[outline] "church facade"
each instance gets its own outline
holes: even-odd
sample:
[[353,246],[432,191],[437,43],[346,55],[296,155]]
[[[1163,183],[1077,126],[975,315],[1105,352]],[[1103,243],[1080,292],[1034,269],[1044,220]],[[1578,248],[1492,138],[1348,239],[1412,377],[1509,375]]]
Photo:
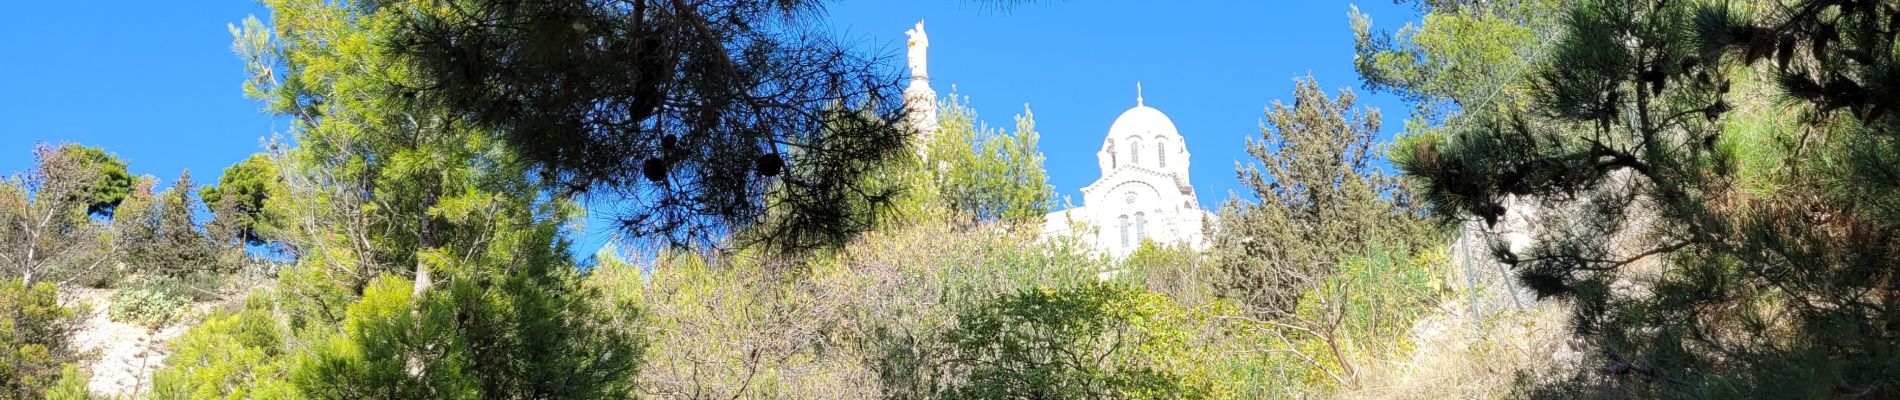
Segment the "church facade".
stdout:
[[1206,247],[1204,223],[1213,217],[1202,209],[1189,177],[1190,156],[1182,137],[1169,117],[1157,109],[1145,105],[1137,87],[1136,105],[1123,113],[1112,123],[1096,156],[1102,177],[1082,189],[1083,205],[1051,213],[1046,216],[1042,231],[1045,238],[1063,236],[1076,238],[1093,249],[1118,257],[1128,255],[1146,241],[1168,244],[1179,244],[1198,249]]
[[[1113,121],[1096,156],[1102,177],[1082,189],[1083,205],[1046,214],[1042,229],[1042,238],[1072,237],[1094,250],[1117,257],[1126,256],[1146,241],[1182,245],[1197,249],[1206,248],[1204,225],[1213,216],[1202,209],[1189,177],[1190,156],[1182,137],[1169,117],[1144,103],[1137,83],[1135,105]],[[908,66],[912,73],[909,85],[904,92],[907,124],[917,130],[921,141],[928,141],[936,126],[936,92],[930,88],[927,67],[928,38],[921,21],[907,32]]]

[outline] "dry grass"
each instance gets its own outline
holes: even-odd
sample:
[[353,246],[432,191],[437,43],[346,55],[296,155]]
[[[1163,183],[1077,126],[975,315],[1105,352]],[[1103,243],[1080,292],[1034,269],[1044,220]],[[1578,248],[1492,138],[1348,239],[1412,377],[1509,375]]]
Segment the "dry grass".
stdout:
[[1363,372],[1358,388],[1337,392],[1335,397],[1345,399],[1480,399],[1503,398],[1511,394],[1520,375],[1527,375],[1534,378],[1556,376],[1579,367],[1583,354],[1571,342],[1568,304],[1557,302],[1540,302],[1526,309],[1495,314],[1481,328],[1473,325],[1460,299],[1441,306],[1439,311],[1418,321],[1410,335],[1416,347],[1410,358],[1377,363]]

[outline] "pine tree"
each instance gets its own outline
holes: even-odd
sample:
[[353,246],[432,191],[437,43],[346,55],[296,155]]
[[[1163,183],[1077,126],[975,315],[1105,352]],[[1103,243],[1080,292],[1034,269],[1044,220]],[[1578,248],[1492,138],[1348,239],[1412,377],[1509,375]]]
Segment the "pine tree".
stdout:
[[1896,312],[1890,294],[1900,252],[1895,198],[1897,133],[1888,78],[1900,69],[1891,51],[1900,22],[1894,4],[1854,1],[1801,1],[1773,5],[1673,1],[1601,0],[1575,4],[1563,18],[1563,33],[1536,65],[1526,102],[1473,111],[1468,120],[1402,140],[1395,159],[1408,174],[1420,180],[1435,214],[1449,218],[1472,214],[1494,224],[1508,212],[1528,212],[1534,242],[1520,251],[1501,246],[1492,252],[1540,295],[1571,299],[1578,333],[1598,344],[1607,378],[1584,374],[1535,394],[1562,394],[1599,384],[1628,385],[1641,396],[1800,398],[1843,396],[1891,397],[1895,392]]
[[298,395],[316,398],[615,398],[629,396],[642,352],[641,338],[623,324],[636,310],[597,311],[589,300],[597,294],[579,285],[581,272],[568,255],[563,228],[581,214],[578,206],[532,181],[533,163],[481,126],[436,103],[414,100],[418,75],[363,71],[416,71],[407,57],[386,51],[387,30],[404,22],[404,3],[365,8],[319,0],[271,0],[272,26],[252,18],[232,28],[238,52],[254,75],[246,91],[267,103],[267,109],[297,121],[296,145],[270,157],[282,160],[281,181],[264,201],[264,212],[281,226],[272,229],[298,259],[278,276],[280,318],[303,346],[293,347],[288,378]]
[[[377,44],[403,60],[414,80],[390,88],[406,101],[435,104],[509,146],[545,180],[567,193],[607,193],[619,198],[622,233],[631,238],[662,238],[674,244],[713,242],[766,216],[768,186],[792,186],[796,195],[778,195],[770,204],[800,218],[777,228],[799,230],[762,239],[842,238],[869,227],[859,222],[868,211],[839,199],[867,191],[864,167],[902,155],[909,135],[898,128],[899,77],[886,73],[878,59],[858,54],[807,22],[821,17],[822,1],[802,0],[517,2],[485,0],[418,0],[368,3],[364,12],[394,15]],[[788,165],[804,168],[808,175],[770,175]],[[882,205],[891,196],[863,196]]]
[[1236,196],[1221,207],[1219,234],[1213,235],[1217,266],[1223,273],[1226,290],[1256,313],[1279,316],[1292,311],[1301,295],[1332,274],[1345,258],[1357,255],[1375,243],[1393,247],[1423,242],[1429,231],[1417,211],[1406,209],[1407,197],[1394,178],[1373,168],[1379,148],[1372,144],[1379,127],[1379,112],[1356,107],[1357,97],[1350,90],[1328,97],[1310,76],[1297,82],[1292,105],[1276,101],[1267,110],[1261,138],[1247,138],[1247,153],[1260,164],[1235,167],[1241,181],[1258,204]]
[[80,164],[82,169],[89,171],[92,176],[83,196],[88,202],[87,212],[95,215],[110,216],[113,210],[128,194],[133,180],[124,161],[102,148],[75,144],[65,144],[58,147],[59,156]]
[[1528,87],[1521,73],[1538,57],[1541,44],[1550,41],[1559,32],[1564,2],[1551,0],[1501,2],[1474,0],[1398,0],[1413,3],[1425,15],[1417,24],[1409,24],[1395,32],[1374,31],[1372,17],[1354,8],[1351,14],[1355,43],[1354,64],[1369,91],[1394,93],[1414,104],[1414,120],[1423,123],[1404,126],[1408,130],[1427,128],[1459,113],[1524,101]]
[[196,274],[229,272],[218,262],[216,245],[201,229],[196,220],[196,212],[204,206],[193,196],[195,186],[188,171],[183,171],[170,188],[156,195],[153,216],[149,222],[151,235],[150,240],[132,245],[133,260],[141,270],[169,278],[182,278]]
[[268,240],[261,231],[269,228],[270,220],[264,209],[272,188],[282,183],[276,164],[265,153],[254,154],[242,161],[227,168],[220,177],[217,185],[206,185],[200,189],[200,199],[213,210],[214,219],[207,226],[207,231],[214,231],[213,236],[221,240],[238,240],[251,245],[262,245]]

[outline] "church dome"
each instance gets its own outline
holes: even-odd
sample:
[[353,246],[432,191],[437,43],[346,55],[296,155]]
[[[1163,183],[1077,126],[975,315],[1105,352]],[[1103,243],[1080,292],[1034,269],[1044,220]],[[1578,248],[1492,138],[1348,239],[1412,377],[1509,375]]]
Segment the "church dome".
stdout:
[[1109,138],[1123,138],[1131,136],[1146,138],[1158,135],[1164,135],[1173,138],[1179,136],[1177,129],[1169,117],[1154,108],[1139,104],[1123,113],[1112,123],[1109,132]]
[[1189,155],[1186,150],[1183,138],[1170,118],[1160,111],[1143,103],[1138,84],[1137,88],[1136,105],[1119,115],[1111,125],[1097,155],[1098,165],[1107,177],[1111,171],[1129,167],[1138,167],[1142,170],[1165,174],[1178,174],[1185,178]]

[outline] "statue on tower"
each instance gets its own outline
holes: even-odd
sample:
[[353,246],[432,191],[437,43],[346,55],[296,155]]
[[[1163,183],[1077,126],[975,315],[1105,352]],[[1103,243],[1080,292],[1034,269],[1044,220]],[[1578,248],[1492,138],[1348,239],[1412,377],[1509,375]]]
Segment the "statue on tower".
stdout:
[[[928,37],[924,30],[924,23],[920,20],[913,28],[905,32],[908,37],[907,46],[908,52],[907,62],[912,74],[910,83],[903,93],[907,123],[917,135],[917,144],[929,143],[937,125],[937,93],[929,87],[929,80],[926,63],[926,52],[929,45]],[[924,148],[920,145],[918,151],[920,156],[924,156]]]
[[912,80],[928,80],[926,61],[926,54],[929,44],[928,37],[924,30],[923,21],[920,20],[913,28],[905,32],[908,37],[907,45],[908,53],[908,65],[912,73]]

